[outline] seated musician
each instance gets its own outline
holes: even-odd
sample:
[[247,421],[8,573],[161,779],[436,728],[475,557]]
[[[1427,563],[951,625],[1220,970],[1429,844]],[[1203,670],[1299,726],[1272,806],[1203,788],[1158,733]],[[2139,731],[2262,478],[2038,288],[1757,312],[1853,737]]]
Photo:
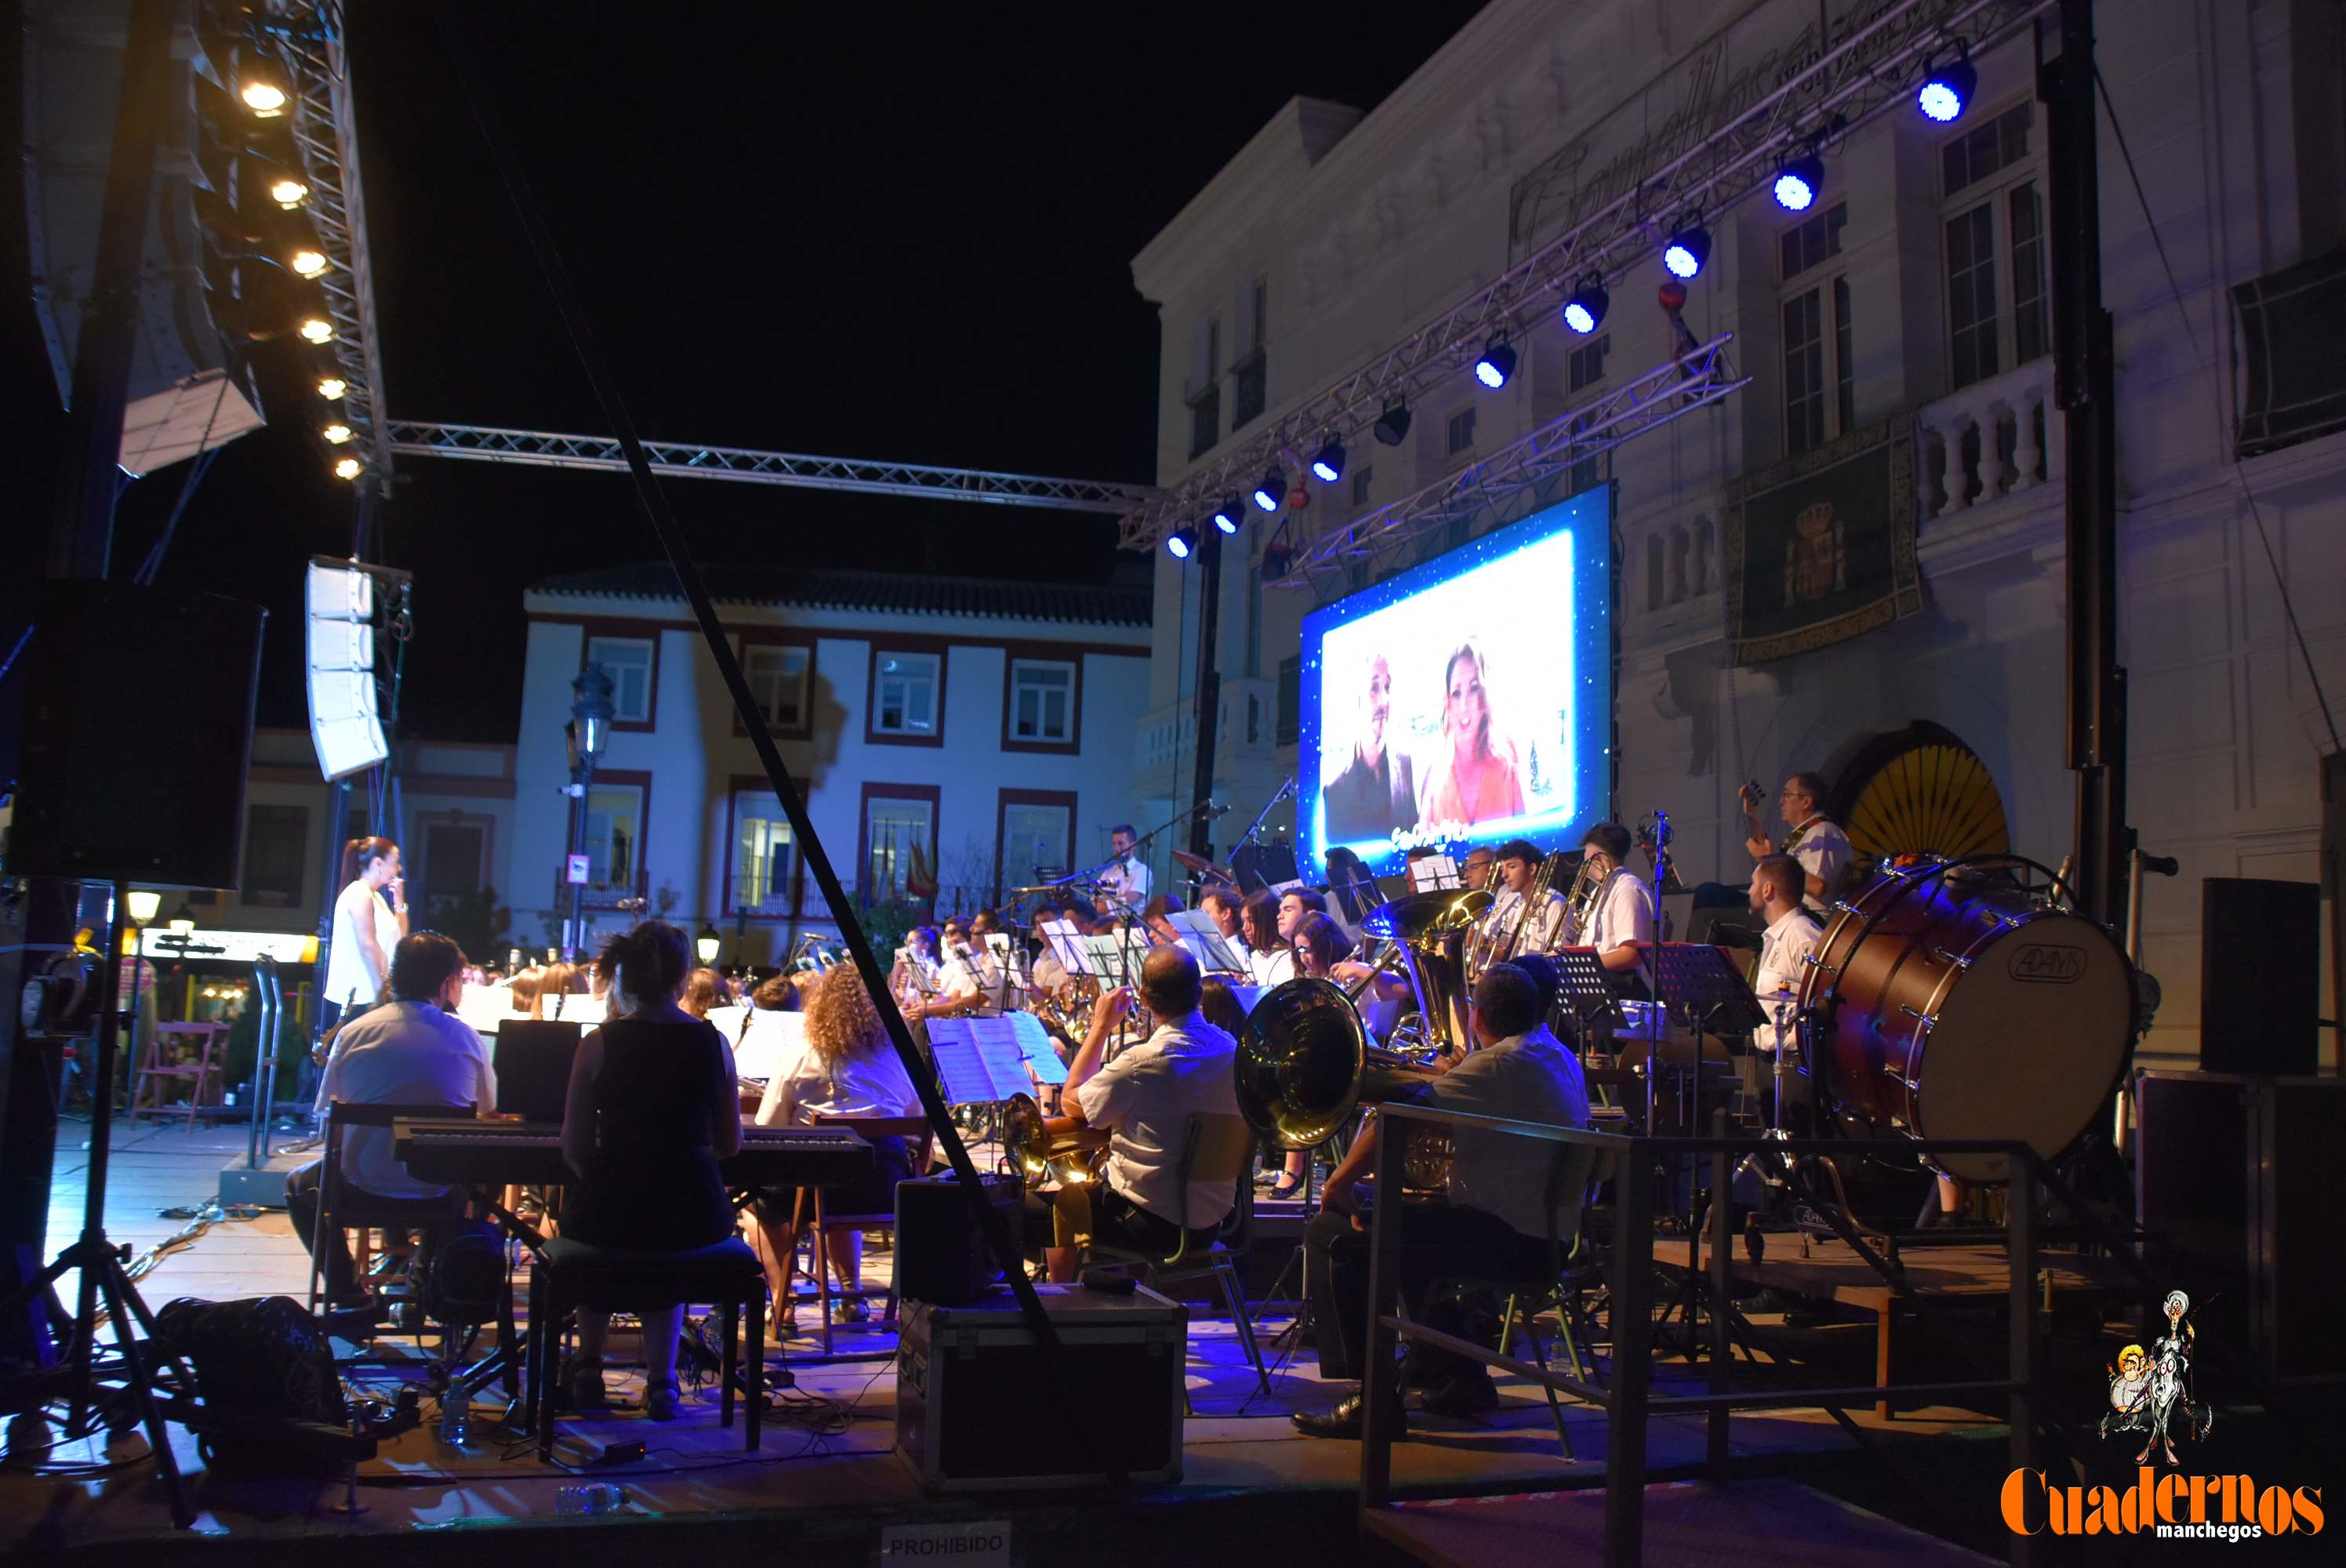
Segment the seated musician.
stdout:
[[517,1018],[532,1017],[543,979],[543,971],[533,965],[515,974],[505,986],[509,1015]]
[[1525,906],[1544,858],[1541,851],[1527,840],[1516,838],[1499,847],[1491,875],[1494,901],[1478,922],[1478,941],[1494,960],[1503,961],[1523,953],[1545,952],[1562,940],[1569,911],[1562,893],[1549,889],[1535,910]]
[[[717,1028],[687,1013],[677,1003],[689,966],[688,936],[671,923],[651,921],[606,941],[596,965],[612,1003],[606,1022],[584,1036],[574,1057],[561,1140],[565,1161],[582,1179],[569,1186],[563,1225],[565,1238],[619,1251],[661,1252],[698,1250],[733,1237],[738,1222],[718,1166],[741,1147],[741,1125],[732,1053]],[[684,1309],[681,1305],[640,1313],[647,1375],[644,1411],[654,1420],[673,1420],[680,1410],[675,1363]],[[563,1389],[575,1409],[604,1403],[601,1372],[608,1325],[607,1310],[581,1309],[578,1356],[563,1370]]]
[[[484,1113],[495,1110],[495,1075],[480,1037],[455,1012],[463,985],[463,952],[451,938],[427,930],[398,939],[391,956],[387,1000],[342,1022],[321,1080],[316,1105],[322,1113],[333,1101],[373,1105],[437,1105]],[[447,1186],[413,1179],[393,1152],[393,1133],[389,1127],[352,1126],[342,1134],[342,1190],[352,1199],[371,1206],[412,1200],[434,1217],[445,1217]],[[314,1161],[286,1174],[287,1206],[294,1231],[308,1250],[321,1253],[329,1306],[355,1307],[366,1304],[346,1239],[339,1230],[320,1241],[317,1226],[322,1161]]]
[[1610,979],[1627,995],[1638,999],[1651,994],[1643,977],[1646,949],[1655,941],[1655,909],[1651,890],[1624,864],[1632,846],[1628,830],[1617,822],[1604,821],[1593,825],[1584,837],[1583,852],[1598,883],[1578,945],[1595,953]]
[[997,1015],[1002,1010],[1001,994],[1004,980],[1000,966],[983,945],[982,938],[974,942],[956,926],[948,925],[944,941],[948,956],[939,974],[937,994],[922,999],[904,1011],[908,1023],[914,1018]]
[[1462,885],[1464,889],[1496,891],[1496,855],[1488,845],[1477,845],[1470,850],[1460,868]]
[[[1433,1287],[1446,1279],[1540,1279],[1550,1266],[1545,1188],[1557,1145],[1539,1140],[1455,1130],[1446,1203],[1403,1203],[1398,1195],[1376,1195],[1373,1215],[1362,1212],[1362,1189],[1384,1125],[1368,1122],[1327,1184],[1324,1209],[1306,1226],[1305,1246],[1317,1254],[1315,1318],[1322,1377],[1354,1380],[1364,1375],[1369,1312],[1389,1308],[1369,1299],[1370,1224],[1401,1223],[1401,1301],[1409,1319],[1461,1337],[1467,1333],[1464,1313],[1454,1303],[1432,1301]],[[1578,1060],[1543,1023],[1539,986],[1529,974],[1509,963],[1487,968],[1475,984],[1473,1028],[1479,1046],[1415,1093],[1413,1101],[1447,1110],[1566,1126],[1588,1125],[1588,1102]],[[1420,1343],[1409,1346],[1406,1380],[1423,1390],[1421,1409],[1440,1414],[1471,1414],[1495,1406],[1498,1397],[1480,1362]],[[1363,1400],[1357,1393],[1329,1410],[1296,1412],[1292,1424],[1310,1436],[1358,1437]],[[1577,1226],[1577,1194],[1568,1196],[1554,1220],[1556,1235],[1569,1237]]]
[[1327,914],[1327,901],[1324,895],[1315,889],[1293,887],[1283,891],[1279,899],[1276,928],[1280,938],[1291,943],[1300,926],[1309,914]]
[[[919,1097],[857,968],[840,964],[826,973],[808,1003],[805,1017],[805,1049],[795,1063],[771,1079],[754,1116],[758,1126],[811,1125],[820,1115],[896,1118],[923,1115]],[[826,1208],[841,1214],[892,1213],[896,1183],[913,1177],[912,1147],[902,1137],[876,1141],[873,1169],[853,1182],[825,1189]],[[766,1263],[779,1324],[791,1321],[788,1271],[795,1243],[794,1190],[761,1191],[754,1206],[758,1222],[769,1247]],[[847,1291],[861,1288],[862,1237],[851,1236],[831,1250],[834,1277]],[[840,1315],[851,1321],[865,1320],[869,1308],[860,1298],[842,1302]]]
[[[1062,1102],[1082,1125],[1108,1138],[1104,1180],[1063,1186],[1049,1196],[1028,1195],[1028,1244],[1042,1247],[1050,1279],[1066,1283],[1075,1278],[1083,1246],[1094,1238],[1137,1250],[1170,1254],[1178,1244],[1185,1207],[1175,1176],[1191,1116],[1238,1114],[1234,1080],[1235,1039],[1201,1015],[1202,978],[1195,958],[1181,947],[1152,948],[1143,963],[1137,1000],[1159,1023],[1149,1037],[1103,1064],[1106,1044],[1135,1000],[1131,991],[1110,989],[1096,1004],[1086,1036],[1070,1066]],[[1190,1183],[1185,1211],[1194,1246],[1206,1245],[1234,1203],[1235,1194],[1226,1183]]]
[[1762,1051],[1775,1050],[1780,1024],[1789,1025],[1792,998],[1785,993],[1798,993],[1810,965],[1806,961],[1821,938],[1821,928],[1804,902],[1806,875],[1800,862],[1789,854],[1765,856],[1756,865],[1749,891],[1751,910],[1766,922],[1753,991],[1773,1023],[1760,1031],[1757,1043]]
[[1252,984],[1267,989],[1296,977],[1293,951],[1280,930],[1280,901],[1265,890],[1248,896],[1242,910],[1242,930]]
[[1241,896],[1227,884],[1218,884],[1208,888],[1199,896],[1199,906],[1212,920],[1217,930],[1227,942],[1237,943],[1241,942]]
[[1307,912],[1297,928],[1292,942],[1300,972],[1309,977],[1325,979],[1350,991],[1375,975],[1374,983],[1362,994],[1364,999],[1400,1002],[1409,1001],[1412,994],[1405,976],[1388,971],[1379,972],[1374,966],[1348,956],[1353,950],[1331,915]]
[[680,1003],[687,1013],[696,1018],[705,1019],[712,1009],[731,1006],[735,1000],[730,985],[718,971],[708,967],[697,967],[688,974]]
[[1152,943],[1178,943],[1181,933],[1169,919],[1170,914],[1183,911],[1183,901],[1177,896],[1169,893],[1159,893],[1151,896],[1142,910],[1140,920],[1148,932]]

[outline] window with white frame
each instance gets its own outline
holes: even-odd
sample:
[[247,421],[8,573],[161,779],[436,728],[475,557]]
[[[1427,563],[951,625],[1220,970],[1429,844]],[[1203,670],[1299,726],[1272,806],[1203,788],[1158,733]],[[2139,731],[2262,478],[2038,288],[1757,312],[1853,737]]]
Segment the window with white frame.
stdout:
[[1453,457],[1472,451],[1475,443],[1476,407],[1470,404],[1449,416],[1446,424],[1446,454]]
[[586,888],[590,892],[631,894],[637,887],[642,865],[643,786],[631,783],[610,782],[597,779],[586,795],[585,844],[589,868]]
[[1075,704],[1076,668],[1072,662],[1015,658],[1010,661],[1009,740],[1030,743],[1072,743],[1075,738]]
[[649,637],[597,636],[586,639],[586,663],[601,666],[612,682],[614,720],[622,723],[649,723],[651,716],[655,642]]
[[736,789],[732,795],[732,860],[730,883],[731,912],[778,915],[792,912],[793,832],[776,796],[770,790]]
[[927,738],[939,735],[938,708],[942,657],[936,653],[903,653],[881,650],[875,656],[872,698],[871,728],[875,734]]
[[1842,232],[1847,221],[1846,204],[1840,203],[1788,229],[1780,236],[1782,402],[1786,455],[1795,455],[1817,449],[1854,425],[1850,292],[1842,253]]
[[801,646],[750,643],[743,649],[743,673],[768,725],[777,730],[801,730],[808,727],[810,651]]
[[867,901],[875,903],[905,894],[912,887],[934,883],[935,805],[931,799],[918,797],[894,797],[875,793],[866,799],[866,859],[863,891]]
[[2035,107],[2025,101],[1949,139],[1941,148],[1951,390],[1959,390],[2049,352],[2043,170],[2034,148]]
[[1066,802],[1004,799],[1000,806],[1000,875],[1003,882],[1019,882],[1062,871],[1070,865],[1072,833],[1072,807]]

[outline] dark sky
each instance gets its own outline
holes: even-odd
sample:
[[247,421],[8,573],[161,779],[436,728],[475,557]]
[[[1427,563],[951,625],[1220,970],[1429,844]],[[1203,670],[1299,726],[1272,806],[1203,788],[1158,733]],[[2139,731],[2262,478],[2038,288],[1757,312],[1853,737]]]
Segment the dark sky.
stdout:
[[[807,7],[507,3],[448,7],[546,216],[619,390],[646,435],[792,451],[1123,480],[1151,478],[1158,328],[1129,280],[1128,259],[1294,93],[1373,106],[1459,28],[1475,5],[1396,7],[1354,24],[1305,8],[1258,7],[1240,27],[1155,17],[1143,35],[1116,31],[1096,10],[1019,33],[924,8],[864,7],[862,31],[810,32]],[[388,409],[403,417],[602,433],[607,430],[488,158],[431,6],[355,5],[352,49]],[[405,458],[390,511],[386,562],[416,572],[416,621],[403,711],[409,731],[446,738],[513,740],[519,697],[522,586],[544,575],[657,555],[626,477]],[[309,361],[283,343],[261,351],[270,427],[230,447],[191,501],[160,581],[267,603],[272,628],[262,676],[261,721],[300,726],[301,564],[349,546],[349,490],[325,475]],[[1101,581],[1117,565],[1110,519],[716,483],[675,483],[668,491],[702,562],[764,560]],[[63,425],[31,343],[21,287],[7,321],[10,392],[0,463],[26,545],[46,530],[47,473]],[[118,513],[115,571],[126,576],[147,549],[184,475],[184,464],[130,486]],[[22,577],[0,587],[7,642],[22,625]]]

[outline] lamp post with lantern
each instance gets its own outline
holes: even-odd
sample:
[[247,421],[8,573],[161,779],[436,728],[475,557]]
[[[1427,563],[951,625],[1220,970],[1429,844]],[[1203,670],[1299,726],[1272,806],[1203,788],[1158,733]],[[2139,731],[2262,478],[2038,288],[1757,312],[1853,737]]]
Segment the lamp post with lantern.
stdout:
[[600,665],[589,663],[573,681],[572,718],[566,728],[571,779],[565,790],[572,799],[564,874],[567,895],[562,956],[566,962],[574,962],[581,942],[581,903],[586,876],[584,866],[588,799],[597,761],[607,744],[614,712],[612,679]]

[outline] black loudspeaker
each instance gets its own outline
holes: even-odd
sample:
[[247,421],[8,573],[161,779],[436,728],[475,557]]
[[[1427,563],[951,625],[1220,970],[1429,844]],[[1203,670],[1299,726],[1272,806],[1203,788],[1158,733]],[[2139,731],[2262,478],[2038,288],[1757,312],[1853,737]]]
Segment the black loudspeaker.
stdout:
[[43,585],[32,645],[18,803],[9,843],[7,871],[14,875],[207,888],[239,886],[248,776],[265,608],[241,601],[128,584],[62,579]]
[[2312,1075],[2317,1070],[2320,942],[2320,887],[2315,882],[2204,878],[2202,915],[2201,1067],[2210,1073]]
[[[894,1262],[897,1293],[906,1299],[944,1306],[965,1306],[981,1298],[1002,1276],[954,1176],[949,1173],[897,1183]],[[981,1176],[990,1198],[1015,1243],[1022,1239],[1024,1185],[1016,1176]]]
[[2346,1253],[2335,1245],[2336,1217],[2346,1206],[2346,1167],[2333,1153],[2346,1143],[2346,1081],[2147,1070],[2137,1075],[2137,1190],[2139,1218],[2178,1275],[2163,1288],[2183,1289],[2194,1299],[2200,1335],[2221,1334],[2232,1346],[2249,1348],[2264,1375],[2282,1383],[2346,1380],[2346,1341],[2336,1333],[2336,1303],[2346,1289]]

